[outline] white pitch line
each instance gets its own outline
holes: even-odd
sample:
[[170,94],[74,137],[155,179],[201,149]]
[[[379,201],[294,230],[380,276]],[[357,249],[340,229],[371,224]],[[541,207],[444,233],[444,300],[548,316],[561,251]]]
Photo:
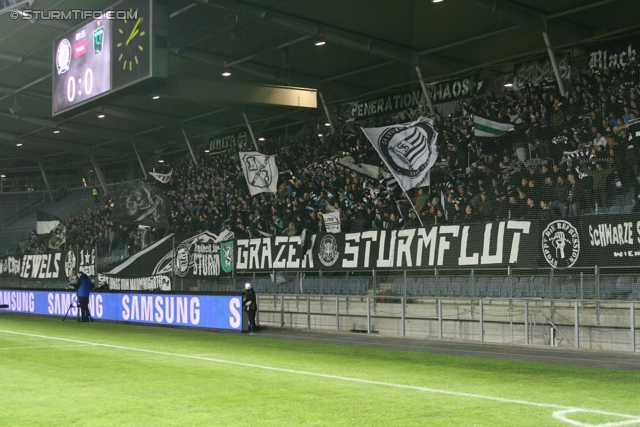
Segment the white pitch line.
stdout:
[[[214,362],[224,364],[261,369],[265,370],[337,380],[402,389],[406,389],[438,394],[487,400],[491,401],[544,408],[556,409],[557,411],[553,413],[553,417],[560,421],[580,427],[615,427],[636,424],[640,424],[640,416],[637,416],[583,408],[513,399],[509,399],[469,393],[435,389],[425,387],[401,384],[319,373],[284,368],[225,360],[185,354],[174,353],[109,344],[97,343],[72,339],[26,333],[4,330],[0,330],[3,333],[82,344],[159,355]],[[601,424],[586,424],[567,418],[565,414],[581,412],[625,418],[624,421]]]
[[95,346],[92,344],[70,344],[70,345],[48,346],[30,346],[12,347],[0,348],[0,350],[5,350],[26,349],[40,349],[61,348],[80,347]]

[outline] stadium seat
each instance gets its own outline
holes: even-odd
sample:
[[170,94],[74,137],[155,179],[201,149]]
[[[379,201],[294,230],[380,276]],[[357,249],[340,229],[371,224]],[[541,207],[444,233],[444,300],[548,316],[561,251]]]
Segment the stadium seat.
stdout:
[[560,292],[561,298],[568,299],[576,299],[578,294],[577,291],[576,285],[573,283],[562,283],[564,284],[559,284],[560,288]]
[[532,297],[540,298],[545,297],[545,292],[551,292],[545,290],[548,289],[549,281],[548,277],[538,276],[534,276],[531,280],[530,288],[530,292]]
[[447,296],[448,292],[448,286],[449,286],[451,282],[451,278],[448,276],[438,276],[437,279],[437,295],[435,295],[440,297],[444,296]]
[[634,284],[632,288],[632,294],[633,298],[638,299],[640,299],[640,277],[638,277],[634,283]]
[[488,296],[488,285],[490,282],[490,278],[488,277],[481,276],[476,279],[476,281],[474,289],[474,296],[477,297],[484,297]]
[[361,283],[361,279],[357,277],[351,277],[349,278],[348,287],[348,294],[351,295],[359,295],[362,293],[361,289],[362,285]]
[[461,285],[459,281],[454,277],[448,287],[447,295],[450,296],[460,296],[460,291]]
[[621,298],[627,298],[631,295],[633,286],[635,282],[632,276],[621,276],[617,278],[615,291],[616,297]]
[[491,278],[488,284],[487,285],[487,295],[490,297],[500,297],[501,295],[501,289],[500,289],[502,281],[502,277],[498,282],[497,278]]
[[609,276],[600,276],[600,299],[613,299],[615,296],[616,278]]
[[342,277],[338,278],[333,278],[333,286],[335,294],[340,295],[346,295],[347,293],[347,283],[346,278]]
[[[392,291],[394,295],[404,295],[404,291],[405,281],[403,277],[399,277],[395,278],[391,285],[391,291]],[[407,290],[409,290],[409,283],[410,279],[407,279]]]
[[433,297],[436,296],[436,278],[434,277],[425,277],[427,278],[417,279],[418,283],[422,282],[424,286],[425,292],[424,290],[424,295]]
[[514,296],[522,298],[526,298],[530,296],[529,281],[527,277],[522,277],[518,278],[514,277]]

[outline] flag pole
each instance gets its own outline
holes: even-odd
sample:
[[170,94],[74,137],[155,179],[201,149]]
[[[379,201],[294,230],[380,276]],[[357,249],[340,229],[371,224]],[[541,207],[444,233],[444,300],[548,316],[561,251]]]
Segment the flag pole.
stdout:
[[424,225],[418,213],[415,209],[413,203],[406,192],[404,192],[405,196],[409,202],[412,209],[416,215],[421,225],[421,227],[424,227]]

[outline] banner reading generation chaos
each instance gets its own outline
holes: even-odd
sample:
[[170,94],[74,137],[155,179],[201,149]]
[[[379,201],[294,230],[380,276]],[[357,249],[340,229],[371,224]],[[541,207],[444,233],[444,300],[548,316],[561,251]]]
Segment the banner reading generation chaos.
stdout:
[[80,250],[56,252],[40,254],[8,255],[0,258],[0,277],[9,277],[26,279],[31,280],[41,280],[60,279],[65,280],[72,276],[75,276],[78,271],[82,271],[89,276],[95,276],[96,272],[96,253],[95,249],[90,249],[86,250]]
[[382,230],[340,234],[319,234],[313,237],[310,246],[303,245],[299,236],[283,236],[252,239],[240,239],[236,241],[236,270],[372,269],[387,268],[420,269],[437,267],[450,268],[464,267],[515,266],[533,268],[538,267],[541,260],[540,241],[541,235],[538,221],[505,221],[464,225],[445,225],[423,228],[390,231]]
[[[153,294],[101,293],[93,292],[90,297],[89,307],[92,317],[96,320],[104,320],[220,329],[242,330],[242,296],[187,295],[175,294]],[[71,318],[77,316],[75,293],[62,291],[30,291],[0,289],[0,304],[7,304],[9,312],[61,317],[68,313]]]

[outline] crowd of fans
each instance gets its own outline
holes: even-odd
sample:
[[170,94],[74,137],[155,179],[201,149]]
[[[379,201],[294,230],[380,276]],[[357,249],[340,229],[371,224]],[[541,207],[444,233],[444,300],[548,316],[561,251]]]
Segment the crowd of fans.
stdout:
[[[331,134],[319,138],[314,128],[287,140],[273,139],[259,142],[259,152],[276,156],[279,171],[278,192],[251,196],[235,149],[213,155],[201,155],[197,164],[184,158],[157,171],[172,174],[170,182],[163,184],[150,178],[149,182],[163,189],[172,204],[170,229],[144,231],[109,221],[113,200],[108,198],[95,208],[65,220],[67,248],[97,247],[100,255],[124,247],[131,254],[169,232],[232,231],[237,238],[301,234],[306,228],[311,234],[324,231],[323,214],[338,210],[342,232],[418,227],[422,225],[466,223],[500,219],[546,219],[565,218],[587,213],[639,211],[640,167],[640,146],[626,127],[637,122],[639,116],[640,70],[635,62],[621,69],[584,72],[570,82],[563,94],[553,85],[542,83],[518,91],[506,90],[501,94],[478,94],[459,104],[453,114],[431,114],[438,137],[439,161],[431,172],[431,186],[413,189],[406,195],[388,175],[375,177],[362,175],[337,163],[340,159],[349,156],[358,164],[381,166],[380,158],[359,128],[407,122],[428,114],[424,107],[358,123],[345,116],[336,117]],[[474,136],[472,119],[474,115],[505,123],[514,123],[514,130],[499,138],[478,138]],[[27,251],[48,251],[45,244],[34,239],[27,244]]]

